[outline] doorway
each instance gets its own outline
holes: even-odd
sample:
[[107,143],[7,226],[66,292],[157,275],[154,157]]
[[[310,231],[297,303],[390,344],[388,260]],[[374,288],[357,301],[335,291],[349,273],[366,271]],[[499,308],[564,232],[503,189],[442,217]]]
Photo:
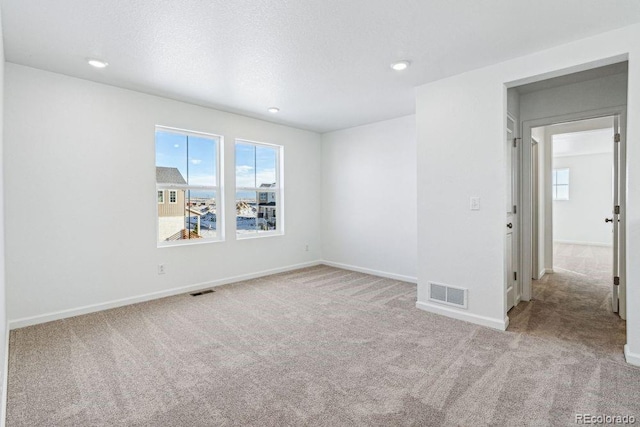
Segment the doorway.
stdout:
[[[619,205],[619,187],[621,176],[618,172],[620,166],[616,158],[620,154],[615,141],[617,131],[617,115],[557,124],[531,129],[533,139],[536,143],[536,152],[532,157],[532,170],[536,176],[532,191],[532,201],[534,225],[532,232],[534,246],[532,278],[539,279],[547,273],[570,275],[592,279],[599,283],[605,293],[610,290],[612,312],[619,312],[619,285],[614,284],[620,277],[620,260],[624,258],[624,248],[620,246],[620,220],[613,218],[615,207]],[[547,155],[541,161],[536,154],[540,147]],[[540,200],[549,205],[551,209],[542,210]]]
[[624,115],[623,111],[616,114],[526,128],[531,137],[531,238],[532,246],[530,294],[531,302],[515,308],[509,313],[511,330],[555,336],[580,342],[594,348],[615,349],[624,345],[626,340],[625,308],[624,275],[623,215],[624,207],[624,140],[620,124]]
[[[506,181],[517,183],[517,229],[512,238],[520,251],[513,251],[513,263],[505,262],[505,267],[519,271],[516,287],[520,291],[512,309],[505,295],[509,330],[534,331],[547,335],[578,340],[594,347],[619,350],[626,341],[625,229],[626,153],[626,99],[629,64],[621,62],[552,79],[511,87],[507,90],[507,115],[517,120],[514,142],[519,147],[517,177],[514,182],[509,176]],[[600,157],[599,164],[607,163],[604,168],[586,165],[578,165],[580,157]],[[575,211],[575,204],[581,200],[585,203]],[[588,137],[601,140],[600,144],[588,141]],[[505,256],[512,253],[505,244]],[[597,197],[600,208],[595,207]]]
[[[555,272],[564,272],[602,278],[603,286],[608,287],[612,282],[613,260],[614,256],[613,243],[613,225],[610,216],[615,203],[613,199],[614,178],[613,165],[613,117],[605,117],[566,124],[553,125],[540,129],[550,138],[552,162],[551,168],[552,238],[552,264],[551,269]],[[543,193],[539,188],[538,194]]]
[[530,128],[531,142],[531,207],[532,277],[523,293],[530,297],[534,295],[532,285],[546,274],[572,274],[596,280],[608,290],[611,310],[626,319],[626,309],[624,223],[625,191],[626,185],[625,168],[624,110],[615,114],[556,123]]

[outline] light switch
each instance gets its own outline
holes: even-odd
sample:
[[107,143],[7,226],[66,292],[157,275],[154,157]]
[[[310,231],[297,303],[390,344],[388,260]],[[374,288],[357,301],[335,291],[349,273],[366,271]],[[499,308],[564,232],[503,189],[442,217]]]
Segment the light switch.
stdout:
[[470,209],[473,210],[480,210],[480,197],[471,197],[470,200]]

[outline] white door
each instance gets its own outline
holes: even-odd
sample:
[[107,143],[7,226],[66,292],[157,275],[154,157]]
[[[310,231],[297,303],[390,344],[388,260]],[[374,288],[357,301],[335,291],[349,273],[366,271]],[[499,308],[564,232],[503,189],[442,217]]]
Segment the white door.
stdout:
[[618,312],[623,319],[626,319],[625,253],[625,219],[624,215],[625,209],[625,198],[626,178],[625,174],[626,166],[626,152],[624,127],[622,125],[620,116],[614,116],[614,151],[613,174],[613,213],[612,217],[605,220],[612,223],[613,227],[613,277],[612,308],[614,312]]
[[517,270],[518,263],[517,216],[518,178],[518,148],[520,144],[516,144],[516,121],[508,114],[507,119],[506,139],[505,144],[507,194],[506,217],[505,263],[505,287],[507,308],[507,312],[516,304],[519,297]]

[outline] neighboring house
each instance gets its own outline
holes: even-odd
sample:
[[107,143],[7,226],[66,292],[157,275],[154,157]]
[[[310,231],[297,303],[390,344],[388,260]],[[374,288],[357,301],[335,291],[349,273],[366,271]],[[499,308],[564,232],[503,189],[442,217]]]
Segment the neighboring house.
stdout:
[[[163,189],[159,188],[157,192],[158,216],[158,241],[173,240],[185,238],[184,234],[185,226],[185,190],[167,188]],[[156,167],[156,181],[159,186],[166,185],[187,185],[186,181],[178,169],[171,167]]]
[[[268,204],[272,204],[275,205],[276,199],[276,197],[275,192],[259,192],[258,195],[258,200],[260,205]],[[267,184],[264,183],[260,185],[260,188],[275,188],[275,183]]]
[[[274,191],[264,192],[258,192],[258,213],[257,217],[266,220],[267,224],[274,226],[276,221],[276,192]],[[260,185],[260,188],[275,188],[275,183],[268,184],[264,183]]]

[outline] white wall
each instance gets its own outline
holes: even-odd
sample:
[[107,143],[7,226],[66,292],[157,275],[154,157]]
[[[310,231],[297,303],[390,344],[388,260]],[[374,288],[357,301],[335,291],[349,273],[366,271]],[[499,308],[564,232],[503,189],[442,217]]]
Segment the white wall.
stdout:
[[[627,135],[629,141],[640,140],[640,46],[634,41],[640,39],[640,24],[617,30],[424,85],[417,89],[418,185],[418,217],[429,219],[418,223],[418,306],[426,310],[443,313],[499,328],[505,326],[504,269],[504,206],[506,202],[503,141],[507,95],[505,85],[515,86],[532,81],[534,75],[547,78],[629,58],[628,124]],[[628,144],[628,208],[627,259],[640,259],[640,145]],[[628,339],[627,358],[640,364],[640,290],[640,262],[628,266],[628,302],[636,308],[628,310]],[[427,302],[427,281],[433,281],[469,288],[469,310],[442,307]],[[469,199],[472,195],[481,197],[481,211],[469,211]],[[521,119],[526,115],[521,105]]]
[[372,272],[415,282],[417,249],[416,158],[415,115],[324,134],[322,138],[323,197],[322,224],[324,260],[344,267]]
[[0,395],[2,395],[0,402],[0,418],[4,420],[4,414],[6,390],[4,388],[7,365],[5,364],[8,348],[6,301],[5,278],[5,258],[4,205],[4,134],[3,130],[5,81],[4,77],[5,69],[5,65],[4,50],[2,34],[2,20],[0,15]]
[[612,224],[603,222],[605,218],[611,217],[612,205],[612,169],[613,153],[607,153],[585,155],[553,157],[553,168],[570,168],[569,200],[553,200],[553,241],[581,244],[613,245]]
[[580,112],[618,106],[626,104],[627,96],[627,73],[621,73],[594,79],[524,94],[520,96],[520,117],[523,122],[532,120],[557,116],[574,112]]
[[[12,64],[6,65],[5,151],[5,178],[10,184],[6,189],[6,248],[9,318],[21,325],[66,315],[62,311],[98,304],[93,309],[103,308],[105,303],[158,292],[317,261],[321,258],[320,220],[321,156],[321,138],[318,134],[183,103]],[[156,124],[224,135],[224,168],[227,242],[156,248],[155,155],[154,128]],[[234,141],[235,137],[284,145],[285,236],[235,240],[234,221]],[[157,275],[158,263],[165,263],[166,275]]]
[[[504,138],[505,130],[506,91],[500,77],[486,68],[428,84],[417,88],[417,103],[418,217],[426,220],[418,222],[418,300],[421,308],[501,328],[505,310],[504,283],[504,260],[506,185]],[[469,289],[467,310],[446,308],[428,302],[428,281]],[[470,196],[480,196],[480,211],[471,211],[469,207]]]

